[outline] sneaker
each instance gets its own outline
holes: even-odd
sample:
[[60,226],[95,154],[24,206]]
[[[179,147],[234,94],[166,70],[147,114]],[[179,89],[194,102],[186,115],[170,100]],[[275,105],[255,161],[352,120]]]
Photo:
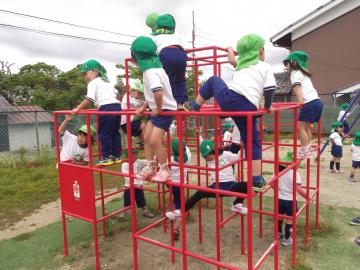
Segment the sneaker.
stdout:
[[119,158],[121,157],[110,156],[110,157],[114,164],[118,164],[122,162],[123,161]]
[[335,173],[337,171],[334,169],[329,169],[328,172],[331,173]]
[[310,147],[307,152],[306,150],[305,157],[305,159],[310,159],[308,158],[312,159],[314,156],[314,154],[312,150],[311,149]]
[[171,171],[168,169],[160,169],[152,179],[152,181],[162,183],[168,181],[171,176]]
[[348,178],[349,182],[356,182],[356,180],[354,176],[349,176]]
[[127,216],[128,212],[127,210],[126,210],[122,212],[117,215],[119,218],[125,218]]
[[278,239],[284,239],[284,234],[279,232],[278,233]]
[[181,211],[179,210],[173,210],[175,211],[166,212],[165,215],[169,220],[174,220],[178,218],[181,218]]
[[360,236],[358,236],[354,241],[354,243],[360,246]]
[[180,237],[180,229],[178,228],[174,228],[173,236],[175,241],[178,241]]
[[281,244],[285,246],[289,246],[292,245],[293,239],[292,241],[292,237],[287,238],[289,239],[283,239],[281,242]]
[[344,172],[343,170],[335,170],[334,174],[335,173],[336,174],[340,174]]
[[96,166],[109,166],[114,164],[114,161],[110,158],[107,158],[99,160],[96,162]]
[[149,181],[154,174],[155,176],[155,170],[151,169],[153,168],[149,166],[145,166],[140,173],[136,173],[135,176],[136,180],[142,180],[142,181],[147,179],[150,178]]
[[237,212],[241,214],[246,215],[247,213],[247,208],[245,206],[244,207],[242,203],[238,203],[234,205],[232,205],[230,210],[233,212]]
[[155,215],[149,211],[145,206],[143,209],[143,216],[149,218],[154,218]]
[[267,183],[263,177],[261,175],[261,180],[259,181],[254,181],[254,179],[252,183],[253,191],[257,192],[261,192],[267,187]]
[[307,154],[308,150],[307,152],[302,146],[299,151],[297,153],[297,159],[301,159],[300,160],[307,158]]
[[360,226],[360,216],[356,216],[358,217],[353,218],[350,222],[351,225]]

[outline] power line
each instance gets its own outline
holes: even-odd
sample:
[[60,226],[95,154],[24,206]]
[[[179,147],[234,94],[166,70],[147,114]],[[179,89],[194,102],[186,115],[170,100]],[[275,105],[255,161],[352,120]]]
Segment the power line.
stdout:
[[4,24],[0,24],[0,27],[9,28],[17,30],[19,30],[27,32],[31,32],[41,34],[54,36],[68,38],[77,39],[85,41],[89,41],[93,42],[104,43],[115,45],[132,45],[129,43],[120,42],[105,40],[97,39],[86,37],[71,35],[61,33],[51,32],[36,29],[23,27],[12,25]]
[[6,13],[19,16],[46,21],[54,23],[62,24],[70,26],[78,27],[80,28],[93,30],[103,32],[108,33],[125,36],[135,38],[136,36],[111,31],[98,28],[96,28],[85,26],[80,25],[66,22],[50,19],[42,17],[35,16],[21,13],[11,11],[0,9],[0,12]]

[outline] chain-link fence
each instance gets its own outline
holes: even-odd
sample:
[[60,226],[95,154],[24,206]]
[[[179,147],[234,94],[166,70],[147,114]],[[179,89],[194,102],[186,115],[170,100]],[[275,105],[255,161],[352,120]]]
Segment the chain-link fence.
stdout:
[[[30,153],[35,153],[40,152],[43,147],[52,149],[55,147],[54,128],[54,121],[53,112],[47,111],[7,111],[5,112],[0,112],[0,152],[4,153],[9,152],[14,153],[25,150]],[[339,113],[339,105],[345,103],[349,103],[356,93],[352,93],[328,95],[320,95],[321,99],[325,105],[322,116],[323,122],[323,126],[322,133],[328,134],[331,128],[331,123],[337,120]],[[71,133],[76,134],[79,127],[85,123],[85,115],[76,115],[68,124],[66,128]],[[289,95],[284,95],[274,97],[274,102],[287,102],[296,101],[296,97]],[[292,113],[286,112],[281,112],[281,124],[292,123]],[[347,120],[351,126],[353,120],[355,120],[360,111],[358,101],[351,110],[353,117]],[[264,123],[270,130],[273,124],[271,116],[264,116]],[[360,130],[360,121],[356,121],[351,133]],[[282,127],[281,132],[292,132],[291,127]],[[64,115],[60,115],[58,121],[59,125],[63,122]],[[95,127],[96,117],[91,116],[91,122]],[[190,131],[193,127],[193,123],[186,123],[190,126]]]

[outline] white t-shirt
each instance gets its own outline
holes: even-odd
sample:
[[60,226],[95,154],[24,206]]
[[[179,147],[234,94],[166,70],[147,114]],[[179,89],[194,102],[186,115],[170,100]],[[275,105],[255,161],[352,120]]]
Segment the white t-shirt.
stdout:
[[[136,98],[131,95],[129,97],[130,105],[130,109],[135,109],[139,108],[143,105],[143,101],[140,99]],[[126,110],[128,109],[127,104],[127,95],[124,95],[122,99],[121,106],[122,110]],[[121,118],[121,125],[126,124],[126,115],[122,115]],[[133,121],[135,117],[133,114],[132,116],[130,116],[131,121]]]
[[232,135],[233,136],[231,132],[227,131],[226,130],[223,137],[224,145],[232,144],[231,143],[232,139]]
[[[137,159],[133,164],[133,173],[135,174],[141,172],[142,168],[146,166],[146,160],[141,159]],[[129,164],[128,162],[124,162],[122,163],[121,172],[124,173],[129,173]],[[134,185],[141,186],[143,185],[143,180],[139,180],[135,178],[134,179]],[[124,177],[126,187],[130,187],[130,181],[129,177]]]
[[62,136],[61,138],[63,146],[60,155],[60,161],[64,161],[71,160],[75,159],[77,157],[85,161],[89,161],[89,155],[88,148],[84,148],[80,147],[77,141],[77,136],[73,134],[66,130]]
[[[226,168],[219,171],[219,182],[229,182],[234,181],[236,180],[234,174],[234,172],[232,166],[230,166]],[[240,158],[238,154],[234,154],[228,151],[224,151],[219,157],[219,164],[218,162],[219,167],[223,167],[223,166],[232,162]],[[215,168],[216,162],[215,164],[215,160],[207,162],[209,168]],[[211,171],[209,172],[213,180],[215,181],[216,177],[216,175],[215,171]]]
[[304,74],[299,70],[295,70],[297,71],[292,71],[291,74],[290,78],[292,86],[300,85],[301,87],[302,95],[303,93],[304,104],[319,98],[318,94],[315,88],[314,88],[310,78]]
[[360,161],[360,146],[357,146],[353,144],[351,145],[352,159],[354,161]]
[[330,139],[333,139],[334,143],[339,146],[342,146],[342,138],[338,132],[334,132],[330,135]]
[[166,109],[169,110],[177,110],[177,104],[173,96],[172,97],[172,92],[170,84],[169,79],[163,68],[152,68],[143,72],[143,77],[144,91],[145,99],[148,103],[151,110],[156,109],[156,105],[153,91],[155,90],[162,89],[163,96],[162,101],[162,110]]
[[181,40],[180,36],[175,33],[173,34],[165,34],[153,35],[152,38],[155,43],[157,47],[157,54],[160,54],[161,50],[166,47],[173,45],[178,45],[184,48],[182,44],[183,44],[182,40]]
[[[292,201],[293,199],[293,170],[288,170],[284,175],[279,178],[279,199]],[[296,185],[301,185],[302,182],[300,174],[297,171],[296,173]]]
[[[339,112],[338,119],[337,119],[339,122],[345,113],[345,110],[342,110]],[[344,120],[344,121],[352,114],[348,112],[345,117]]]
[[234,126],[232,136],[232,141],[233,143],[240,144],[241,138],[239,130],[237,126],[235,124]]
[[271,66],[263,61],[260,61],[256,64],[248,67],[234,72],[232,80],[228,85],[229,89],[230,89],[244,96],[253,104],[258,108],[260,107],[260,102],[262,98],[263,94],[267,89],[271,89],[276,87],[276,82]]
[[87,99],[93,102],[97,108],[101,107],[102,105],[118,103],[119,105],[120,101],[117,98],[118,92],[111,84],[105,81],[100,77],[97,77],[88,83],[86,99]]
[[[172,166],[171,169],[171,181],[176,182],[180,182],[180,167],[178,166]],[[189,148],[187,146],[186,149],[186,153],[188,157],[187,163],[186,161],[185,164],[189,165],[191,162],[191,153]],[[188,168],[184,168],[184,184],[186,179],[187,173],[189,169]],[[174,163],[179,163],[175,161],[173,155],[171,158],[171,162]]]

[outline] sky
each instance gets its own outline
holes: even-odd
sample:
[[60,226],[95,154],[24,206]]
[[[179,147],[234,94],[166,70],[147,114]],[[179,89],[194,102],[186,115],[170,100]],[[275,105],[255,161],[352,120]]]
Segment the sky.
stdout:
[[[38,0],[0,0],[0,60],[15,64],[10,69],[16,74],[23,65],[41,62],[57,66],[61,71],[67,71],[89,59],[96,59],[106,67],[110,81],[115,82],[116,76],[120,71],[114,67],[116,63],[124,63],[124,59],[130,56],[130,45],[137,35],[150,35],[150,30],[145,24],[145,17],[151,12],[162,14],[171,13],[176,19],[176,31],[187,45],[191,49],[191,37],[193,25],[192,18],[192,11],[194,11],[195,25],[195,47],[213,46],[226,47],[231,46],[235,48],[237,40],[242,36],[249,33],[255,33],[261,35],[266,41],[265,49],[266,53],[265,61],[271,64],[275,71],[282,71],[282,61],[289,52],[284,49],[274,47],[269,41],[270,37],[322,5],[329,0],[224,0],[219,1],[205,0],[105,0],[101,1],[89,0],[64,0],[60,1]],[[113,44],[48,35],[15,29],[13,26],[61,34],[114,42]],[[87,29],[11,14],[5,11],[24,14],[119,33],[123,35]],[[224,69],[223,77],[230,77],[231,71],[230,65]],[[205,68],[205,74],[210,74],[210,68]]]

